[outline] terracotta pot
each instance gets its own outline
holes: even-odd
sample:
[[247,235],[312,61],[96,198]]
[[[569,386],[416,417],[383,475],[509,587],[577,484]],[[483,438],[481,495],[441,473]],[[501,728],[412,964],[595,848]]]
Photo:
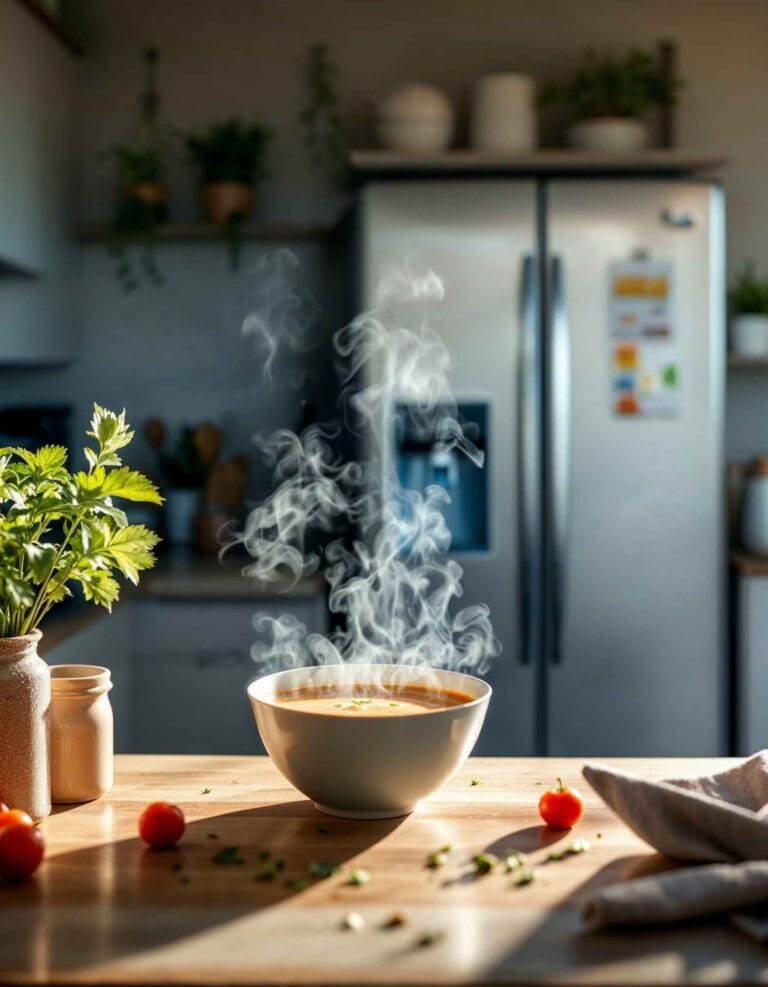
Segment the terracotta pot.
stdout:
[[244,183],[230,182],[205,183],[201,187],[202,205],[207,221],[221,226],[233,214],[240,214],[247,218],[251,215],[253,200],[253,187]]
[[37,654],[37,646],[42,636],[39,630],[28,635],[11,638],[0,638],[0,800],[12,807],[24,810],[36,821],[46,817],[51,811],[49,772],[49,726],[51,689],[49,668]]
[[165,185],[161,183],[144,182],[128,186],[125,190],[125,194],[126,198],[134,199],[142,202],[150,206],[158,206],[162,205],[166,202],[167,194],[167,190]]
[[73,803],[94,800],[109,791],[113,783],[113,715],[108,693],[112,686],[109,669],[100,666],[78,665],[55,665],[50,668],[52,697],[51,708],[51,795],[53,803]]

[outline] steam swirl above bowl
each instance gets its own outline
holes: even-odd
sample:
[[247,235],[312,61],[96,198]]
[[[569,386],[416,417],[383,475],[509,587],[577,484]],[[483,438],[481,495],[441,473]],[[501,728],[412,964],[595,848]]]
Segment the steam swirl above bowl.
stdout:
[[253,680],[247,690],[260,736],[270,757],[285,777],[323,812],[346,817],[366,819],[398,817],[412,812],[419,802],[437,790],[462,766],[475,744],[483,724],[492,690],[483,680],[464,673],[411,666],[351,663],[288,669]]

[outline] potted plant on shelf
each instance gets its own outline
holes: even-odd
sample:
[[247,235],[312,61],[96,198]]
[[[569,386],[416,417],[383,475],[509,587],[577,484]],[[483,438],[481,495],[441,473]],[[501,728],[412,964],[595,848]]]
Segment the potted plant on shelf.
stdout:
[[137,584],[140,571],[152,567],[157,536],[141,525],[130,525],[117,500],[160,504],[162,500],[155,486],[143,475],[123,465],[119,453],[131,440],[134,434],[125,421],[125,413],[115,414],[95,404],[89,434],[95,442],[84,450],[88,469],[70,473],[65,447],[44,446],[35,452],[22,448],[0,448],[0,799],[27,812],[36,821],[50,812],[48,733],[48,709],[50,701],[50,672],[37,653],[41,622],[53,607],[71,595],[77,586],[86,600],[110,610],[119,595],[118,573]]
[[731,349],[734,354],[752,357],[768,357],[768,278],[757,275],[752,264],[747,264],[735,281],[729,293],[729,303],[731,311]]
[[187,134],[185,138],[186,147],[200,174],[202,203],[205,216],[211,222],[222,227],[230,243],[230,257],[233,269],[238,267],[243,226],[252,213],[254,185],[268,174],[264,163],[267,146],[273,134],[260,124],[246,125],[235,117],[218,124],[214,124],[204,132]]
[[[109,151],[118,164],[119,189],[118,204],[112,224],[109,249],[116,262],[118,278],[126,291],[134,290],[139,285],[142,273],[153,283],[159,285],[163,280],[154,258],[154,250],[156,227],[166,219],[166,188],[163,182],[161,162],[157,150],[149,146],[114,145]],[[139,263],[129,254],[129,246],[134,243],[141,246]]]
[[192,543],[195,519],[201,513],[203,502],[203,492],[211,472],[220,454],[222,443],[221,431],[215,425],[204,423],[196,427],[183,426],[174,445],[169,448],[167,444],[167,428],[159,418],[151,418],[145,424],[145,436],[157,455],[159,469],[163,477],[165,498],[165,532],[170,543],[184,545]]
[[653,106],[673,106],[683,82],[666,73],[652,55],[639,49],[633,49],[623,56],[596,53],[589,49],[584,52],[582,63],[569,81],[561,84],[550,84],[544,88],[541,99],[542,105],[563,104],[575,112],[577,119],[568,130],[568,144],[581,150],[610,153],[632,153],[648,144],[648,127],[642,116]]

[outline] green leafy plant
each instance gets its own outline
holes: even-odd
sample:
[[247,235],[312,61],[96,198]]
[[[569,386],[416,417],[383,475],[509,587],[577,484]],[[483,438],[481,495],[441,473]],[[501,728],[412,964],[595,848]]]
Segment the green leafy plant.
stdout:
[[[134,290],[141,284],[142,276],[155,285],[162,285],[163,278],[155,260],[156,228],[166,217],[165,203],[148,201],[137,193],[137,187],[144,185],[161,185],[163,178],[162,167],[159,154],[153,147],[145,146],[114,145],[107,153],[117,161],[120,193],[117,208],[113,219],[108,250],[115,261],[117,277],[126,292]],[[138,251],[137,257],[130,250],[135,245]]]
[[[258,124],[248,126],[235,117],[221,123],[213,125],[204,132],[186,134],[185,139],[186,148],[199,170],[201,184],[234,183],[251,187],[268,175],[265,163],[266,150],[272,137],[270,130]],[[222,232],[229,245],[230,263],[233,270],[238,269],[242,245],[243,227],[248,217],[238,210],[232,210],[222,221]]]
[[186,134],[185,143],[190,156],[199,169],[202,183],[233,182],[249,185],[253,185],[268,174],[264,162],[267,147],[272,135],[271,131],[258,124],[248,126],[235,117],[222,123],[213,125],[204,132]]
[[78,584],[86,600],[109,609],[119,596],[118,573],[137,584],[140,572],[153,566],[157,536],[142,525],[129,524],[125,513],[115,503],[115,499],[156,504],[163,502],[155,486],[143,475],[123,465],[118,452],[130,443],[134,433],[125,422],[125,411],[118,415],[95,404],[88,435],[96,441],[84,450],[88,470],[69,472],[65,447],[47,445],[34,452],[21,448],[0,448],[0,637],[24,635],[36,629],[51,607],[72,595],[72,587]]
[[299,119],[305,130],[304,141],[313,165],[325,170],[333,183],[340,189],[347,188],[348,174],[345,162],[346,145],[338,105],[337,85],[339,70],[331,59],[329,46],[323,42],[309,46],[306,56],[304,70],[304,100]]
[[768,278],[757,275],[753,264],[749,263],[744,268],[733,284],[728,296],[731,310],[735,315],[748,314],[755,314],[768,315]]
[[571,107],[579,119],[609,116],[637,118],[652,106],[672,106],[675,102],[683,81],[671,77],[664,72],[653,55],[635,48],[622,56],[599,54],[589,48],[583,53],[582,62],[569,81],[561,84],[550,84],[544,88],[540,99],[543,105],[559,103]]

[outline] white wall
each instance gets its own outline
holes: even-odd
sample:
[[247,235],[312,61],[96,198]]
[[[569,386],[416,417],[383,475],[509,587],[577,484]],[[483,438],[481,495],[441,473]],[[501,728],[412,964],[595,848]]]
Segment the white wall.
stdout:
[[[110,211],[115,177],[98,152],[127,135],[135,116],[141,79],[140,51],[147,42],[159,45],[164,118],[168,129],[196,127],[232,114],[258,118],[279,131],[270,158],[271,176],[260,197],[259,211],[264,218],[321,219],[334,214],[339,202],[307,163],[298,126],[300,62],[309,43],[329,40],[342,73],[343,111],[356,144],[367,143],[368,104],[405,79],[421,79],[445,87],[465,109],[473,79],[488,71],[512,68],[550,79],[569,69],[583,47],[652,46],[662,36],[679,42],[682,73],[687,81],[679,112],[679,145],[693,150],[726,154],[731,162],[723,174],[727,194],[731,272],[750,256],[768,271],[768,227],[762,216],[768,172],[768,131],[761,112],[768,90],[768,4],[761,0],[420,0],[109,0],[79,0],[77,5],[87,54],[81,66],[81,176],[78,211],[82,219],[103,220]],[[231,279],[220,246],[176,247],[160,251],[167,286],[123,297],[99,246],[83,250],[79,317],[85,350],[82,362],[68,370],[0,374],[2,399],[70,398],[82,408],[94,398],[127,406],[134,420],[159,411],[178,421],[224,411],[242,420],[242,434],[289,413],[297,395],[285,392],[269,399],[255,381],[256,368],[238,334],[238,307],[231,299],[248,291],[248,278]],[[768,447],[768,376],[751,373],[730,380],[728,454],[739,458]],[[172,217],[189,219],[197,210],[194,180],[179,140],[167,137]],[[303,250],[317,286],[322,279],[317,249]],[[544,136],[552,138],[556,122],[549,121]]]

